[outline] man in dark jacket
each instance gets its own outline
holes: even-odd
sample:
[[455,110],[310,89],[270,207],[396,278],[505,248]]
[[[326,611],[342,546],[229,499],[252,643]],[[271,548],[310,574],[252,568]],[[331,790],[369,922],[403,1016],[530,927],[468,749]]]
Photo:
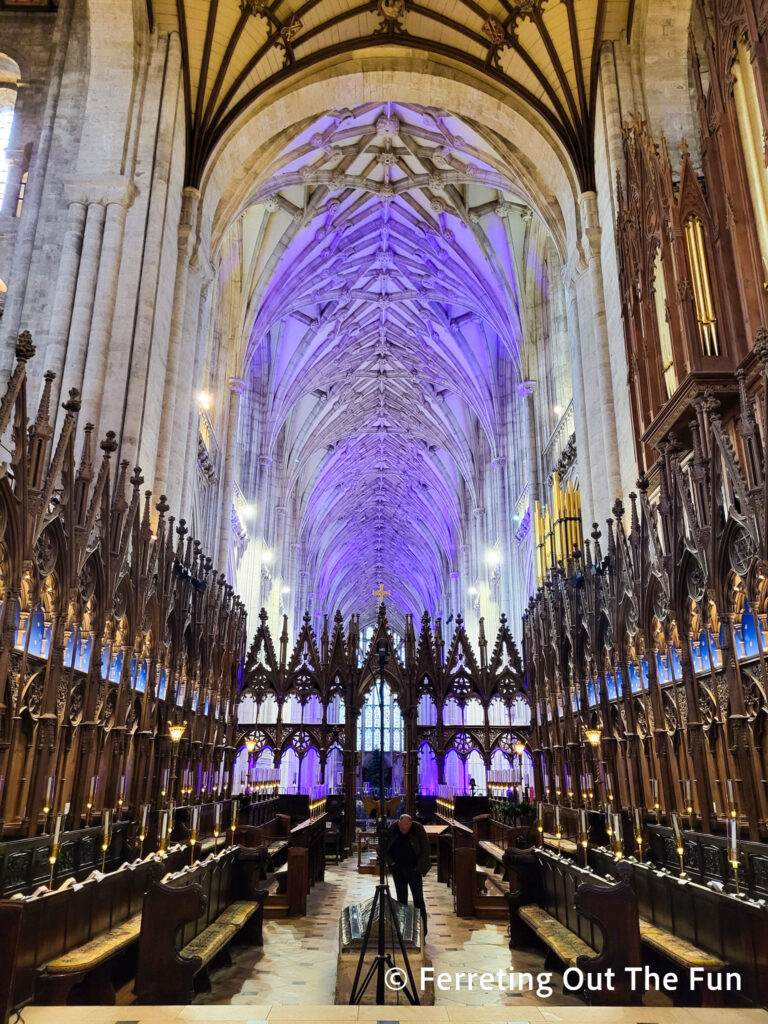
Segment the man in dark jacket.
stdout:
[[386,835],[386,862],[391,870],[395,886],[397,901],[407,905],[409,886],[412,894],[415,908],[420,911],[423,920],[425,936],[427,932],[427,917],[423,894],[423,877],[431,866],[429,841],[423,825],[413,820],[410,815],[404,814],[388,828]]

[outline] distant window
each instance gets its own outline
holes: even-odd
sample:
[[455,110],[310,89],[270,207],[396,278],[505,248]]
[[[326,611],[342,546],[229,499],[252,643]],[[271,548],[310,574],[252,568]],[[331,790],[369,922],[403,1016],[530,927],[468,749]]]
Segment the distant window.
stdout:
[[9,165],[6,152],[9,146],[13,124],[17,92],[17,87],[20,77],[20,71],[18,65],[7,54],[0,53],[0,208],[4,200],[9,174]]

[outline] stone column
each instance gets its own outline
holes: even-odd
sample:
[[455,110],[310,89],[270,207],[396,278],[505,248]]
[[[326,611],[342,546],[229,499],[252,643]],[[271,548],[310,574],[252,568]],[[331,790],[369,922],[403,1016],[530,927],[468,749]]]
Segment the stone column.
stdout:
[[572,378],[574,413],[574,422],[576,437],[578,473],[583,523],[588,524],[592,522],[594,509],[591,472],[593,455],[597,456],[598,464],[602,453],[591,449],[590,441],[593,431],[588,416],[584,382],[583,361],[588,364],[588,354],[580,342],[578,323],[578,314],[573,277],[576,271],[571,265],[564,273],[564,284],[566,296],[568,341]]
[[530,504],[533,514],[533,508],[536,501],[543,502],[539,463],[538,442],[536,428],[535,401],[534,397],[537,387],[537,382],[533,380],[519,382],[518,393],[524,401],[525,406],[524,423],[527,450],[526,455],[527,461]]
[[460,588],[460,573],[456,571],[452,571],[449,575],[450,579],[450,591],[452,607],[448,610],[455,616],[462,612]]
[[247,387],[245,381],[233,376],[227,383],[230,391],[228,404],[222,487],[220,502],[218,544],[215,563],[226,570],[231,539],[231,515],[236,456],[236,435],[241,397]]
[[68,337],[70,332],[74,298],[78,279],[88,204],[80,194],[69,202],[67,230],[63,241],[62,252],[49,330],[49,339],[46,351],[46,366],[58,375],[51,385],[51,407],[58,410]]
[[[135,186],[119,186],[105,196],[106,208],[99,267],[83,382],[81,415],[84,422],[93,422],[100,437],[100,421],[108,358],[110,350],[111,336],[121,263],[126,215],[136,193]],[[110,418],[115,418],[116,410],[109,409]]]
[[155,493],[167,493],[170,498],[169,483],[171,472],[171,458],[172,436],[176,415],[176,406],[179,399],[179,379],[185,364],[191,369],[194,359],[187,350],[182,353],[183,343],[182,338],[186,310],[187,284],[192,253],[193,231],[200,195],[197,189],[184,188],[178,233],[178,258],[174,288],[174,297],[165,381],[164,401],[159,434],[159,447],[154,486]]
[[21,218],[14,251],[14,262],[9,291],[0,328],[0,379],[6,379],[13,365],[14,341],[21,330],[28,280],[34,252],[49,157],[55,130],[74,9],[76,0],[60,0],[53,30],[53,58],[48,75],[49,86],[39,134],[30,165],[29,181],[25,196],[27,207],[25,216]]
[[[64,357],[60,394],[67,395],[72,387],[82,391],[88,343],[95,297],[105,216],[106,212],[104,204],[99,201],[90,201],[84,196],[80,202],[87,206],[84,232],[77,274],[77,281],[71,313],[69,334]],[[58,434],[64,415],[63,410],[59,409],[56,430]],[[83,415],[79,422],[88,422]]]
[[594,366],[600,398],[600,415],[605,461],[603,469],[606,479],[608,506],[604,509],[595,509],[597,515],[607,514],[613,501],[621,496],[621,480],[620,463],[614,404],[610,350],[607,328],[600,245],[602,233],[598,215],[597,196],[596,192],[584,192],[580,198],[581,215],[584,226],[584,247],[587,258],[592,301],[592,316],[594,328]]

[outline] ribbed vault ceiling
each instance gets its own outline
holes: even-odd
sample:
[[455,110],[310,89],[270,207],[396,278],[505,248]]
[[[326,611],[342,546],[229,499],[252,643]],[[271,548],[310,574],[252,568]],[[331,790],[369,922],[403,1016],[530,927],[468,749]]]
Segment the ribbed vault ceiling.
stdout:
[[483,474],[495,456],[510,393],[520,376],[521,315],[516,287],[515,240],[525,229],[532,212],[494,168],[472,128],[443,112],[391,104],[333,111],[295,139],[254,193],[242,222],[242,252],[248,308],[243,325],[249,337],[248,380],[258,398],[260,450],[253,453],[273,460],[280,489],[274,503],[293,510],[302,563],[312,568],[320,607],[362,611],[372,605],[371,584],[381,575],[401,610],[434,609],[466,535]]
[[151,15],[160,31],[179,31],[182,44],[187,100],[188,159],[187,184],[199,184],[205,164],[218,140],[236,118],[270,87],[342,53],[387,47],[405,47],[457,62],[511,90],[549,124],[570,154],[584,190],[593,187],[592,132],[596,90],[597,55],[602,41],[627,31],[633,0],[420,0],[194,0],[148,0]]

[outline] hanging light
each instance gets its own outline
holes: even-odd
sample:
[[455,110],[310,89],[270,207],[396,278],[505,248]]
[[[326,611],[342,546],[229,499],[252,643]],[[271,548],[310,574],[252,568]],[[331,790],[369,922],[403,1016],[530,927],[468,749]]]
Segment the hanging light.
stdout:
[[255,738],[249,737],[244,740],[246,749],[249,755],[253,754],[255,750],[257,744]]
[[525,745],[520,739],[514,745],[514,750],[517,755],[522,756],[525,751]]
[[169,726],[169,734],[173,743],[178,744],[181,740],[186,728],[186,721],[181,724],[173,724]]
[[596,748],[599,745],[601,740],[602,730],[598,725],[593,727],[585,728],[584,733],[585,737],[589,744]]

